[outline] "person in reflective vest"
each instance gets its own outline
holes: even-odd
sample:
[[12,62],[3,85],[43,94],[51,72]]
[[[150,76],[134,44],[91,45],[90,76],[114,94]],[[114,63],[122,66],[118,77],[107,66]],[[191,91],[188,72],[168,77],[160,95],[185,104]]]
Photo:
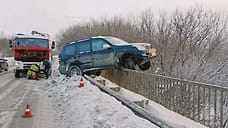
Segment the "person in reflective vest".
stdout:
[[48,79],[51,73],[51,62],[49,60],[45,59],[44,58],[43,64],[45,67],[45,72],[44,70],[46,78],[44,79]]
[[39,68],[38,65],[34,64],[33,63],[30,67],[30,68],[27,73],[27,79],[37,79],[38,80],[37,72],[38,73],[39,72]]

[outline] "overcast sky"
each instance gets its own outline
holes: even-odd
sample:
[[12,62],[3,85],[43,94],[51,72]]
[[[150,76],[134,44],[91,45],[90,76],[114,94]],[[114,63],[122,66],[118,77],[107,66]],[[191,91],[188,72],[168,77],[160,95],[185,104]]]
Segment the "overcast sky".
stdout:
[[91,18],[98,18],[104,16],[116,16],[120,15],[122,16],[130,14],[137,14],[145,9],[150,8],[154,13],[158,13],[158,11],[172,11],[177,8],[181,9],[185,9],[193,6],[197,4],[207,9],[211,9],[228,15],[228,0],[0,0],[0,31],[3,31],[7,34],[24,33],[29,33],[33,30],[39,30],[37,31],[48,33],[53,35],[66,28],[74,24],[86,22]]

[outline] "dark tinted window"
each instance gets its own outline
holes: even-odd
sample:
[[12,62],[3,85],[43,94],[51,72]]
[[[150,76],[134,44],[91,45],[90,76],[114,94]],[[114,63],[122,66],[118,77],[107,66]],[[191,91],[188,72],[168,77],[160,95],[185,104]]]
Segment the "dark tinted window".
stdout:
[[74,55],[75,53],[75,45],[69,45],[65,47],[64,52],[65,55]]
[[94,39],[96,40],[92,40],[92,47],[93,51],[95,51],[104,50],[103,44],[104,45],[105,44],[109,44],[104,40],[100,39]]
[[87,41],[83,41],[79,43],[79,53],[91,52],[90,40],[85,40]]

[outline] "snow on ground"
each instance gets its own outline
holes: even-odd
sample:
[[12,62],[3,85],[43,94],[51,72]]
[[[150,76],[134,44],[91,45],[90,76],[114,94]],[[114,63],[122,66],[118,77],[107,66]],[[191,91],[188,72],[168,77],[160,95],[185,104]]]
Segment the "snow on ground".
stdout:
[[[45,81],[43,85],[45,90],[49,93],[50,96],[56,104],[56,109],[58,112],[58,116],[56,120],[56,127],[61,128],[76,128],[74,127],[81,128],[157,128],[157,126],[146,120],[137,116],[129,109],[121,104],[122,103],[109,95],[101,91],[96,87],[91,84],[91,83],[84,79],[85,86],[81,88],[77,88],[80,83],[80,78],[82,77],[77,76],[69,78],[59,74],[56,68],[59,64],[54,63],[53,67],[55,67],[53,72],[51,78]],[[63,123],[57,123],[62,122]]]
[[[175,128],[206,128],[205,126],[200,124],[201,123],[196,122],[181,115],[170,110],[169,110],[163,106],[151,100],[150,99],[148,104],[145,104],[145,109],[154,114],[159,119],[160,119],[168,124],[171,124],[171,126],[175,126]],[[148,100],[147,98],[135,93],[123,88],[122,87],[118,93],[119,94],[123,97],[128,99],[129,100],[133,102],[133,101]],[[108,80],[103,77],[100,76],[95,78],[97,80],[105,80],[105,85],[108,87],[117,87],[119,86],[115,84]]]
[[[59,74],[58,69],[58,61],[56,57],[53,65],[53,69],[52,76],[48,79],[43,81],[40,86],[48,93],[49,97],[53,103],[53,107],[57,114],[57,116],[54,120],[55,127],[60,128],[156,128],[158,127],[147,120],[141,118],[136,115],[129,109],[125,106],[121,104],[121,102],[101,91],[95,86],[94,86],[88,81],[84,79],[85,87],[77,88],[80,83],[80,77],[77,76],[69,78]],[[193,127],[198,128],[205,127],[197,123],[178,114],[169,110],[162,106],[152,101],[149,101],[149,104],[145,106],[147,110],[151,111],[153,113],[163,120],[167,121],[169,123],[174,124],[178,127],[192,128]],[[132,99],[132,101],[136,99],[146,99],[146,98],[125,89],[121,89],[120,94],[124,97]],[[109,86],[118,86],[107,80]],[[0,114],[10,115],[10,113],[2,113]],[[99,77],[97,79],[103,79],[105,78]],[[10,60],[10,64],[14,63]],[[4,122],[7,120],[2,120],[0,121]]]
[[[3,111],[5,112],[0,112],[0,122],[0,127],[3,128],[8,128],[11,121],[12,121],[12,117],[15,115],[16,111]],[[1,117],[5,117],[3,118],[1,118]]]
[[[62,117],[58,120],[64,119],[64,124],[68,127],[72,127],[76,126],[79,128],[91,127],[98,128],[104,128],[108,127],[115,128],[151,128],[156,127],[150,122],[144,119],[137,116],[129,109],[114,98],[107,94],[101,91],[95,86],[88,81],[84,79],[85,87],[81,88],[77,88],[80,83],[80,77],[77,76],[69,78],[59,74],[58,70],[57,72],[58,63],[53,63],[53,74],[50,79],[45,81],[45,87],[52,96],[50,97],[55,97],[57,105],[57,109],[59,112],[59,117]],[[167,109],[159,104],[149,100],[149,104],[145,106],[145,108],[156,115],[161,119],[169,124],[178,128],[191,128],[193,127],[197,128],[201,128],[206,127],[187,118]],[[146,98],[142,96],[129,91],[125,89],[121,89],[119,93],[124,97],[129,99],[132,101]],[[108,79],[106,82],[107,86],[119,86],[111,83]],[[98,77],[95,79],[105,79],[102,77]]]
[[[80,88],[76,87],[79,85],[79,77],[73,77],[67,80],[64,76],[60,76],[56,79],[51,81],[47,81],[46,86],[47,91],[54,97],[57,99],[58,108],[59,112],[59,116],[63,119],[65,124],[67,128],[77,126],[77,128],[103,128],[107,127],[116,128],[157,128],[152,123],[135,115],[134,113],[114,98],[102,92],[96,87],[92,85],[87,81],[85,81],[85,87]],[[55,126],[58,127],[60,126]]]

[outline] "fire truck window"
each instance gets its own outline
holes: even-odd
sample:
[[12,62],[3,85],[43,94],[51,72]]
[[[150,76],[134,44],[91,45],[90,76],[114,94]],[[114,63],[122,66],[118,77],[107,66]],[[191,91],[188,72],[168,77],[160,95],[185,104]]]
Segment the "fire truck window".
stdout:
[[48,40],[46,39],[38,39],[24,38],[18,38],[17,40],[16,38],[17,46],[18,47],[39,47],[48,48]]

